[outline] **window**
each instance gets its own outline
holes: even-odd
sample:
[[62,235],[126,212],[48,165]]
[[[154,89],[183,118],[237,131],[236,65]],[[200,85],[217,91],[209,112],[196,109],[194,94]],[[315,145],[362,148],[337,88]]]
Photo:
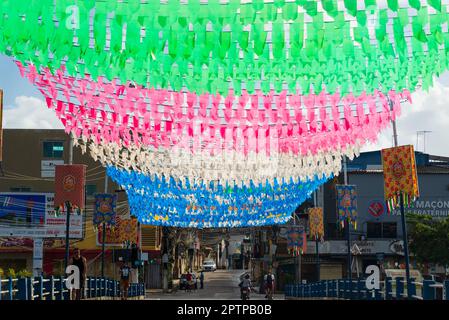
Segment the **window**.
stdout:
[[31,188],[29,187],[11,187],[10,190],[12,192],[31,192]]
[[394,222],[390,223],[383,223],[382,226],[382,237],[385,238],[397,238],[397,224]]
[[382,224],[380,223],[367,222],[367,237],[370,238],[381,238],[382,236]]
[[93,184],[90,184],[85,186],[86,190],[86,196],[91,197],[95,196],[94,195],[97,191],[97,185]]
[[44,141],[43,144],[43,157],[46,158],[63,158],[64,144],[64,142],[59,141]]
[[327,230],[325,230],[326,233],[324,237],[330,240],[338,240],[345,239],[345,234],[344,230],[339,227],[336,223],[328,223],[327,226]]

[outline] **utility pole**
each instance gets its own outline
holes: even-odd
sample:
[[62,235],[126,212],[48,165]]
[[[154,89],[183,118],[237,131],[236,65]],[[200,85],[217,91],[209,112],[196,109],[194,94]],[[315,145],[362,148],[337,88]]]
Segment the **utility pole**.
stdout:
[[[66,201],[66,226],[65,247],[65,268],[64,273],[67,268],[69,262],[70,248],[70,224],[71,208],[72,210],[71,205],[69,201]],[[69,140],[69,165],[73,165],[73,137],[72,133],[70,133]]]
[[162,226],[163,238],[163,245],[164,243],[162,260],[163,264],[163,292],[167,292],[168,290],[168,261],[169,263],[168,254],[168,248],[169,238],[168,240],[169,232],[169,228],[164,226],[163,228]]
[[[106,231],[106,224],[104,221],[102,224],[102,251],[101,270],[101,277],[103,277],[104,279],[105,273],[104,275],[105,259],[105,251]],[[108,188],[108,177],[105,169],[104,193],[107,194]]]
[[[408,245],[408,241],[407,228],[404,204],[403,194],[401,191],[400,198],[400,203],[401,221],[403,237],[405,262],[406,272],[407,294],[408,298],[412,297],[411,296],[411,290],[410,267],[409,254]],[[398,147],[397,132],[396,126],[396,122],[392,120],[393,127],[394,145],[396,147]],[[389,98],[390,109],[394,108],[393,107],[392,101]]]
[[[348,263],[347,270],[350,289],[350,296],[352,293],[352,266],[351,247],[351,234],[350,230],[351,226],[348,219],[346,219],[345,222],[347,241],[347,265]],[[347,165],[347,160],[345,155],[344,157],[343,167],[344,171],[344,184],[348,186]]]
[[69,244],[70,220],[71,209],[71,205],[69,201],[66,201],[66,228],[65,247],[65,268],[64,273],[66,269],[67,271],[68,262],[69,264],[69,259],[70,251]]
[[[317,281],[320,281],[320,266],[319,247],[319,241],[317,235],[313,235],[315,238],[316,259],[316,267],[317,277]],[[317,207],[317,192],[315,189],[314,194],[314,207]],[[310,220],[310,215],[309,218]]]
[[68,161],[70,166],[71,165],[73,164],[73,140],[74,138],[72,133],[70,133],[69,138],[69,159]]

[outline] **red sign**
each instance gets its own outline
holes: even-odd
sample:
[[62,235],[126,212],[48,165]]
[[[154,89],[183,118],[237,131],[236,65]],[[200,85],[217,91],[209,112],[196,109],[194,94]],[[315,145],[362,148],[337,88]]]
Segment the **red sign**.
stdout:
[[384,213],[385,209],[383,203],[379,201],[373,201],[369,204],[368,211],[372,216],[377,217],[381,216]]
[[71,205],[82,209],[84,208],[85,196],[85,185],[86,165],[56,165],[55,172],[55,195],[54,202],[55,208],[65,204],[66,201],[70,201]]

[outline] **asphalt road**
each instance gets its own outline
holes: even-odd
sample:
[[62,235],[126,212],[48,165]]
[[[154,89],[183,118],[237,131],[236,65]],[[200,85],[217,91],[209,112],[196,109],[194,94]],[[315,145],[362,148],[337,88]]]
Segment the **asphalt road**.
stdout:
[[[204,289],[200,289],[199,279],[198,282],[198,290],[194,290],[190,292],[185,292],[184,290],[171,293],[152,292],[148,293],[146,299],[149,300],[179,300],[183,299],[194,300],[240,300],[239,276],[245,271],[241,270],[218,270],[214,272],[205,272]],[[259,294],[252,292],[250,298],[252,300],[265,300],[264,295]],[[284,300],[284,295],[274,295],[274,300]]]

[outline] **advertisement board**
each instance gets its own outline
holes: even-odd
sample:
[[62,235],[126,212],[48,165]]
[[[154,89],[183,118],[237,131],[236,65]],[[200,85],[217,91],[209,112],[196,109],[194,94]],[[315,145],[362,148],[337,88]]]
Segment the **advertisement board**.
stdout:
[[[66,231],[66,214],[55,215],[54,204],[54,193],[0,193],[0,237],[6,237],[13,238],[17,237],[34,238],[64,238]],[[83,239],[83,215],[72,214],[70,218],[70,237],[76,239]]]

